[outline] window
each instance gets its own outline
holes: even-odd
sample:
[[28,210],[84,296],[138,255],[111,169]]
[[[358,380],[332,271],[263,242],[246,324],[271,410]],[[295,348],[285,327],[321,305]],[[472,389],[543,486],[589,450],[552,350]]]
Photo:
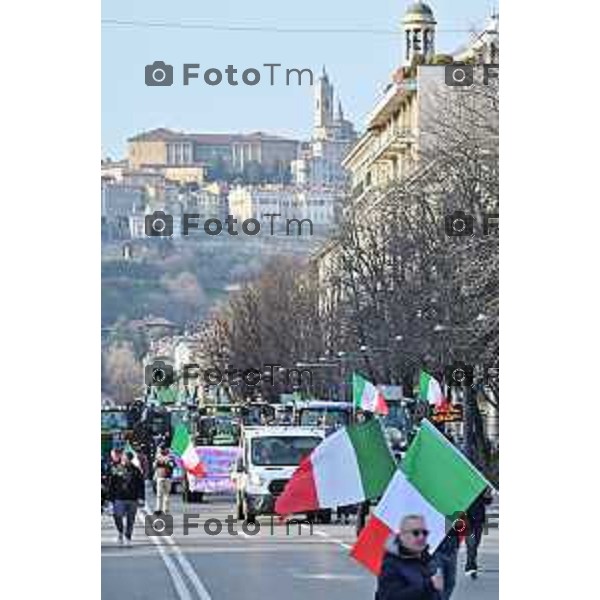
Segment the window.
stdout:
[[298,465],[303,458],[309,455],[312,451],[321,441],[321,437],[297,436],[270,436],[253,439],[251,447],[252,463],[257,466],[293,466]]

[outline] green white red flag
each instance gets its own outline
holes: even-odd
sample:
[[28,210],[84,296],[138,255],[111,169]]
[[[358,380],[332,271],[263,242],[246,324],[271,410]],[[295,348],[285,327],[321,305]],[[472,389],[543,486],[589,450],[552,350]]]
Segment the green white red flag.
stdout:
[[387,415],[389,410],[382,392],[372,383],[358,374],[353,372],[353,399],[354,405],[362,410],[384,415]]
[[206,473],[204,466],[199,457],[194,446],[191,436],[184,425],[180,425],[176,427],[171,444],[171,449],[181,460],[186,471],[197,477],[203,477]]
[[446,535],[453,520],[460,513],[467,510],[472,503],[490,484],[458,449],[453,445],[428,421],[423,419],[419,430],[374,512],[360,534],[350,554],[375,574],[379,574],[385,550],[385,543],[391,535],[397,533],[403,517],[409,515],[423,515],[429,534],[429,549],[432,554]]
[[384,491],[396,469],[396,463],[392,453],[385,439],[381,425],[378,420],[373,419],[364,423],[343,428],[324,439],[299,466],[276,501],[275,510],[277,514],[284,515],[352,504],[379,497]]
[[419,379],[419,397],[423,400],[427,400],[429,404],[436,406],[442,406],[446,401],[439,382],[435,378],[425,371],[421,371]]

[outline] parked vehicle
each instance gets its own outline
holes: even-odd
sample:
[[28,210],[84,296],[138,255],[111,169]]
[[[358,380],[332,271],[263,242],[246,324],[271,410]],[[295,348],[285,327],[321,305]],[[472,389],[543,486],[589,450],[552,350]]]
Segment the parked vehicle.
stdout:
[[240,520],[255,521],[257,515],[273,514],[275,502],[303,458],[309,454],[325,438],[322,429],[302,427],[268,427],[245,427],[241,440],[241,451],[231,478],[235,481],[237,516]]

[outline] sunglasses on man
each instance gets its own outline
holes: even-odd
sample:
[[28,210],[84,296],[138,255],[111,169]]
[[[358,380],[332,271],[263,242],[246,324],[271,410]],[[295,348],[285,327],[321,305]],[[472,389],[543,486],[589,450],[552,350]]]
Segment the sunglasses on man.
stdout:
[[429,535],[429,531],[425,529],[415,529],[407,531],[414,537],[417,538],[422,537],[426,537]]

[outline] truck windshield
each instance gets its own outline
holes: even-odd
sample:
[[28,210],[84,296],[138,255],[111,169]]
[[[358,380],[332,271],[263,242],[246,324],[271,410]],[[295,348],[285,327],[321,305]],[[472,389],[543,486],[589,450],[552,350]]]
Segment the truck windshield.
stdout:
[[347,426],[349,422],[349,412],[345,410],[335,409],[307,409],[302,409],[300,416],[300,426],[325,427]]
[[258,466],[295,466],[317,446],[322,441],[320,437],[304,436],[271,436],[257,438],[252,441],[251,449],[252,463]]

